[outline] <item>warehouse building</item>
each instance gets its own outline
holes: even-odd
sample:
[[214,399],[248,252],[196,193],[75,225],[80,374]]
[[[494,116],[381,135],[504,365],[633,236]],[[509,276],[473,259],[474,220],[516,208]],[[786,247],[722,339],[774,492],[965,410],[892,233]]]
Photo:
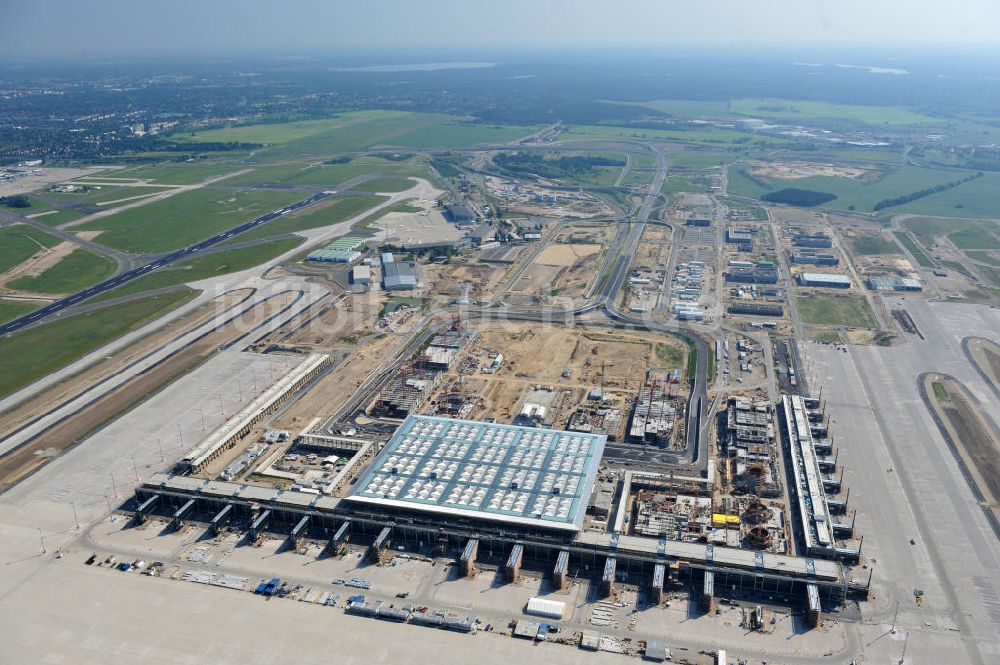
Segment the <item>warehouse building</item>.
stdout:
[[792,253],[791,258],[791,262],[797,264],[834,266],[839,265],[839,259],[835,254],[806,250]]
[[726,234],[726,242],[732,244],[752,244],[754,239],[754,235],[752,231],[747,230],[728,228]]
[[731,314],[738,314],[756,316],[761,316],[780,317],[784,315],[784,311],[783,306],[779,304],[748,302],[735,302],[728,306],[727,311]]
[[481,224],[469,232],[469,237],[475,244],[480,245],[496,240],[496,230],[488,224]]
[[[387,261],[383,257],[382,268],[382,281],[384,290],[414,290],[417,286],[416,269],[414,264],[410,262],[397,262],[394,260]],[[392,259],[391,254],[388,258]]]
[[366,265],[357,265],[352,269],[351,278],[352,283],[360,285],[369,285],[371,282],[371,267]]
[[740,267],[742,268],[732,268],[725,273],[725,278],[727,282],[736,283],[764,284],[776,284],[778,280],[778,274],[776,269],[769,266],[763,267],[759,265],[752,268]]
[[351,263],[360,258],[361,254],[358,250],[364,243],[366,239],[359,236],[345,236],[330,243],[321,249],[312,252],[306,257],[306,261],[317,262]]
[[837,273],[818,273],[806,272],[798,275],[797,280],[800,286],[847,289],[851,287],[851,282],[850,278],[843,274]]
[[475,220],[475,213],[468,205],[461,203],[450,203],[445,206],[447,216],[452,222],[459,223],[467,223]]
[[685,221],[685,226],[696,227],[711,227],[711,220],[702,218],[690,218]]
[[922,291],[922,285],[920,281],[915,279],[909,278],[890,277],[882,276],[871,276],[866,278],[866,284],[869,289],[876,291],[889,291],[918,292]]
[[832,239],[826,234],[818,233],[820,234],[799,234],[793,238],[793,244],[798,247],[821,248],[832,248]]

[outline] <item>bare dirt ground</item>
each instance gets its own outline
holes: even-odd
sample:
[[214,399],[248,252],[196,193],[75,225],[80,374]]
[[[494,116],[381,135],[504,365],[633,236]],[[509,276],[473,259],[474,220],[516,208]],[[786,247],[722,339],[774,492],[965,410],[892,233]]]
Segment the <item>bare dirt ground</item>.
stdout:
[[264,346],[271,344],[292,345],[325,352],[338,349],[353,348],[361,337],[377,332],[375,326],[377,317],[388,297],[385,292],[368,292],[349,295],[331,308],[329,302],[319,305],[306,312],[305,319],[316,315],[320,310],[324,311],[304,325],[301,317],[271,334],[260,343]]
[[274,428],[298,432],[314,418],[329,416],[353,395],[358,386],[383,362],[393,357],[393,353],[402,339],[392,335],[381,335],[355,347],[334,369],[286,410],[275,418],[272,423]]
[[[554,396],[552,421],[559,426],[594,387],[603,386],[606,396],[618,395],[616,401],[623,404],[638,391],[649,367],[672,368],[685,366],[687,348],[677,339],[640,333],[626,333],[509,323],[498,323],[480,326],[480,338],[469,354],[469,365],[476,368],[476,373],[462,377],[461,391],[482,400],[469,416],[473,418],[492,417],[509,422],[527,393],[536,387],[551,388]],[[502,353],[505,360],[500,370],[493,374],[480,374],[477,368],[489,364],[496,353]],[[457,363],[446,376],[445,385],[457,379],[461,363]]]
[[602,246],[598,244],[552,244],[544,248],[536,259],[537,263],[553,266],[569,267],[586,258],[600,253]]
[[549,294],[552,290],[554,284],[565,269],[557,266],[550,266],[534,263],[528,267],[511,290],[515,293],[540,296]]
[[878,174],[875,169],[869,169],[853,166],[839,165],[827,163],[799,162],[753,162],[750,174],[759,177],[792,180],[820,176],[860,179]]
[[[1000,438],[984,412],[971,401],[963,386],[949,378],[931,375],[925,378],[923,388],[955,446],[974,483],[984,497],[985,503],[995,514],[1000,517]],[[947,393],[942,398],[935,391],[935,383]]]
[[638,268],[655,269],[660,266],[665,267],[669,253],[672,234],[669,228],[660,226],[648,225],[645,229],[640,243],[633,259],[632,268]]
[[467,282],[470,286],[470,298],[477,300],[485,300],[491,298],[500,279],[507,272],[505,267],[493,264],[478,263],[464,258],[453,259],[447,264],[432,264],[423,266],[423,277],[428,293],[453,298],[460,296],[462,284]]
[[815,227],[817,231],[822,229],[817,228],[825,225],[825,220],[822,213],[814,211],[790,208],[770,207],[768,209],[771,217],[776,223],[797,226]]

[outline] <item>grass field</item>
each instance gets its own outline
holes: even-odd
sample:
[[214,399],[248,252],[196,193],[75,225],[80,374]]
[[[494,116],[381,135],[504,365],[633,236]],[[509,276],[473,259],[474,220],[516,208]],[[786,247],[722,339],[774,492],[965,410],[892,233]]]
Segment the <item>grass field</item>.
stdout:
[[400,162],[368,156],[358,156],[343,164],[327,164],[305,159],[293,162],[255,166],[252,171],[225,181],[227,186],[266,183],[277,183],[303,185],[319,185],[333,188],[341,186],[345,182],[360,175],[373,174],[386,177],[404,177],[408,176],[429,177],[431,173],[423,160],[415,159]]
[[[894,213],[900,212],[947,217],[991,219],[1000,217],[1000,210],[998,210],[996,194],[1000,189],[1000,173],[986,172],[983,176],[962,184],[954,188],[888,210]],[[953,181],[969,175],[971,171],[953,171],[944,173],[948,174],[948,180]]]
[[669,193],[689,192],[694,193],[706,193],[711,191],[709,179],[705,176],[687,175],[669,175],[666,179],[663,186],[662,191]]
[[266,144],[273,146],[261,152],[270,158],[300,155],[321,155],[364,150],[380,145],[420,148],[438,147],[445,148],[515,140],[536,131],[538,127],[499,126],[475,123],[469,119],[453,116],[394,111],[360,111],[342,114],[334,118],[277,124],[243,126],[174,135],[176,139],[196,142],[237,141]]
[[909,251],[920,266],[923,267],[933,268],[935,264],[917,243],[908,233],[901,231],[894,231],[896,237]]
[[995,231],[1000,229],[995,223],[979,221],[980,222],[971,222],[969,227],[949,234],[949,238],[959,249],[978,250],[991,250],[1000,249],[1000,239]]
[[960,262],[951,260],[942,260],[941,263],[943,266],[948,268],[954,271],[971,278],[973,276],[971,272]]
[[306,197],[302,192],[274,190],[225,190],[206,188],[183,193],[148,205],[123,211],[83,225],[80,230],[104,230],[96,239],[98,243],[121,250],[140,253],[166,252],[186,246]]
[[0,365],[5,369],[0,374],[0,395],[6,395],[62,367],[83,355],[163,314],[190,299],[195,294],[191,291],[143,299],[78,316],[63,319],[14,334],[0,343]]
[[678,100],[668,99],[657,99],[643,102],[624,102],[607,100],[603,103],[619,105],[637,106],[654,110],[667,114],[675,118],[683,119],[727,118],[732,116],[727,101]]
[[648,184],[652,181],[653,175],[653,171],[640,171],[633,169],[628,171],[625,177],[620,185],[625,186]]
[[61,242],[55,237],[26,225],[14,225],[0,229],[0,273],[6,272],[29,258],[41,249],[53,247]]
[[932,382],[932,388],[935,398],[939,400],[944,400],[948,399],[948,392],[943,383],[936,381]]
[[304,240],[292,238],[214,253],[156,271],[151,273],[95,298],[95,301],[112,299],[127,295],[195,281],[239,271],[253,267],[300,245]]
[[227,161],[167,162],[161,164],[138,166],[117,171],[112,175],[116,178],[140,179],[149,180],[157,184],[171,184],[180,185],[195,184],[214,177],[237,172],[248,166]]
[[726,197],[720,197],[720,201],[732,210],[750,211],[752,214],[754,219],[758,221],[766,221],[768,217],[765,209],[761,207],[748,204],[741,201]]
[[84,213],[71,209],[54,209],[53,211],[38,217],[34,221],[50,226],[58,226],[79,219],[84,216]]
[[[57,226],[80,218],[85,214],[67,207],[62,209],[61,205],[69,205],[71,201],[58,201],[55,205],[34,197],[28,197],[31,203],[28,209],[18,209],[19,213],[27,217],[33,217],[34,221],[51,226]],[[61,195],[48,191],[45,196],[57,198],[63,196],[72,197],[72,195]]]
[[657,158],[652,154],[645,151],[640,151],[638,152],[630,152],[629,156],[631,168],[655,168],[657,164]]
[[980,220],[925,218],[919,218],[906,219],[903,223],[925,246],[933,243],[937,237],[946,236],[960,249],[981,250],[1000,249],[1000,224],[991,220]]
[[0,299],[0,323],[6,322],[25,314],[41,306],[41,303],[27,303],[23,301]]
[[839,344],[842,340],[839,332],[831,330],[816,330],[808,332],[808,337],[814,341],[821,343],[832,344]]
[[395,193],[409,189],[416,185],[415,181],[405,178],[380,177],[358,184],[350,189],[351,192],[386,193]]
[[989,251],[983,250],[973,250],[965,252],[967,256],[976,261],[998,267],[1000,267],[1000,259],[993,255]]
[[866,328],[877,328],[877,321],[867,301],[863,296],[813,294],[804,294],[796,297],[796,304],[801,320],[805,323]]
[[36,293],[53,294],[69,294],[93,285],[113,275],[116,269],[116,263],[108,258],[79,247],[37,276],[23,277],[7,283],[10,288]]
[[755,117],[782,118],[800,122],[825,119],[850,121],[864,124],[877,125],[891,124],[898,125],[943,123],[943,120],[911,111],[901,107],[837,104],[824,102],[767,98],[763,99],[745,98],[730,101],[729,108],[733,113]]
[[697,150],[686,150],[682,151],[675,151],[668,153],[667,158],[668,163],[671,168],[692,169],[709,169],[734,160],[734,156],[723,153]]
[[701,143],[722,147],[735,145],[747,147],[776,147],[790,145],[790,142],[758,136],[749,133],[703,125],[686,125],[682,127],[667,129],[655,129],[637,128],[606,125],[570,125],[559,136],[560,141],[632,139],[652,139],[671,140],[680,142]]
[[858,234],[849,241],[855,254],[864,256],[873,255],[885,255],[900,254],[901,252],[894,242],[880,234]]
[[[849,178],[820,176],[792,180],[752,178],[747,174],[748,165],[741,164],[730,167],[729,193],[756,199],[766,193],[788,187],[831,193],[838,197],[820,207],[871,212],[878,201],[897,197],[921,190],[955,181],[963,176],[961,172],[937,170],[910,166],[887,167],[881,177],[873,181]],[[887,209],[893,213],[904,212],[920,212],[938,206],[933,200],[989,178],[984,177],[948,191],[922,198],[908,204]]]

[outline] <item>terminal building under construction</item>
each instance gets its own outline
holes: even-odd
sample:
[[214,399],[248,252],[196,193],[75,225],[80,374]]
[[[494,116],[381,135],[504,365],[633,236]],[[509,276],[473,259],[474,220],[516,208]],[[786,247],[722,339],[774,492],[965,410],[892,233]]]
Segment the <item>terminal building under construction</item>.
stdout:
[[[526,569],[548,571],[562,585],[569,570],[606,571],[600,587],[608,591],[622,578],[655,586],[653,596],[694,584],[696,589],[765,594],[798,605],[815,596],[834,608],[851,595],[867,595],[867,583],[852,582],[844,565],[834,558],[791,555],[704,542],[642,536],[660,529],[652,523],[634,530],[624,523],[635,478],[655,492],[674,481],[674,477],[627,473],[625,486],[616,493],[594,491],[606,440],[603,435],[426,416],[409,416],[379,451],[378,444],[365,444],[361,450],[378,450],[344,496],[160,473],[141,485],[129,507],[140,520],[157,513],[176,524],[203,523],[214,532],[225,527],[248,530],[253,540],[269,533],[297,542],[306,538],[326,542],[328,551],[337,551],[347,543],[366,546],[373,560],[384,561],[398,546],[443,554],[462,553],[462,570],[475,571],[477,560],[515,571]],[[594,496],[615,497],[605,529],[583,528]],[[688,484],[712,488],[711,474],[707,479],[689,479]],[[819,514],[813,510],[806,519],[818,524]]]

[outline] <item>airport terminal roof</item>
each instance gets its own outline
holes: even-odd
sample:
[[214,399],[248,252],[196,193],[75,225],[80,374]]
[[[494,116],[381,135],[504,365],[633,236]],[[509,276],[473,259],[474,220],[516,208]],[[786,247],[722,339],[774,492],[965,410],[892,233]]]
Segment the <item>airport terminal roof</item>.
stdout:
[[606,436],[427,416],[410,416],[405,420],[345,499],[349,501],[564,531],[580,531],[606,440]]

